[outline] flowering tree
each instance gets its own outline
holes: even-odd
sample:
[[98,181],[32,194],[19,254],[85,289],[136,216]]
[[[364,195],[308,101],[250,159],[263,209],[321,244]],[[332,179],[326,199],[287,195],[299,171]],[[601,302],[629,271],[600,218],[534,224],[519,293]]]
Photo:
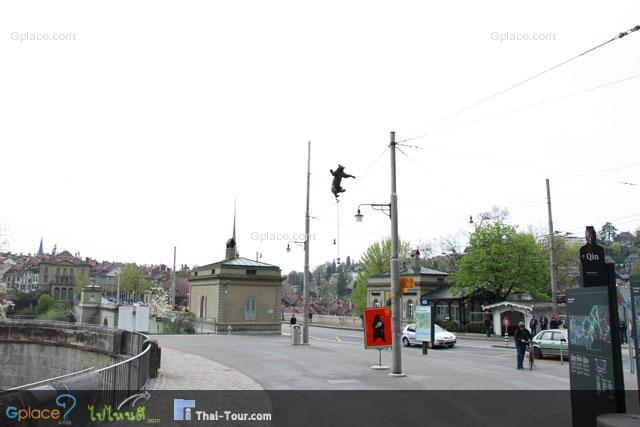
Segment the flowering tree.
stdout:
[[152,310],[154,315],[170,312],[172,308],[169,304],[169,297],[168,293],[165,289],[161,288],[155,288],[152,292],[150,303]]
[[15,305],[12,301],[8,301],[3,299],[1,300],[0,301],[0,319],[4,319],[6,318],[6,314],[9,309]]

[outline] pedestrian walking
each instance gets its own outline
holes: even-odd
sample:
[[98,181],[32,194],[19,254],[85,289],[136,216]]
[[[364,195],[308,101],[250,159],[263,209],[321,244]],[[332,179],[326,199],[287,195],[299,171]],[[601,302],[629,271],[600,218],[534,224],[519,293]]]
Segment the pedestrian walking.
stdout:
[[293,326],[297,324],[297,320],[295,316],[295,313],[293,313],[290,319],[290,328],[291,330]]
[[544,317],[541,317],[540,322],[541,330],[546,330],[548,325],[548,320],[546,316],[542,316]]
[[619,325],[620,336],[620,340],[621,344],[627,344],[628,340],[627,339],[627,326],[625,322],[623,321],[621,321]]
[[492,336],[491,335],[491,322],[489,318],[490,317],[485,317],[484,324],[486,335],[488,337]]
[[536,315],[532,315],[529,325],[532,336],[535,336],[537,332],[538,321],[535,316]]
[[523,362],[526,349],[531,340],[531,334],[525,327],[524,321],[519,323],[518,327],[514,333],[514,337],[516,349],[517,357],[517,369],[524,369]]
[[311,324],[313,315],[310,311],[308,314],[309,324]]
[[554,315],[551,320],[550,325],[550,329],[558,329],[558,317]]

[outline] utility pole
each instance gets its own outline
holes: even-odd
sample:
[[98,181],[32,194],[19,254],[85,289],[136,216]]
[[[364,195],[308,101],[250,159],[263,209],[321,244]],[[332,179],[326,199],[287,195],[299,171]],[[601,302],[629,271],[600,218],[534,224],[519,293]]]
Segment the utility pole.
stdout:
[[395,136],[395,132],[390,132],[390,139],[391,179],[391,197],[390,201],[392,250],[391,259],[391,277],[392,311],[392,369],[391,376],[406,376],[402,372],[401,349],[400,297],[399,280],[399,267],[398,218],[396,183],[396,164],[395,153],[396,147]]
[[554,316],[558,316],[557,291],[557,279],[555,257],[554,231],[552,218],[552,214],[549,179],[546,179],[547,204],[548,208],[548,219],[550,254],[551,291],[552,295],[552,310]]
[[310,205],[310,152],[311,142],[308,140],[308,151],[307,174],[306,204],[305,223],[304,254],[304,267],[303,290],[304,301],[303,312],[304,319],[303,320],[303,344],[309,344],[309,328],[308,324],[309,312],[309,308],[308,304],[309,300],[309,246],[310,224],[309,203]]
[[172,280],[170,294],[170,300],[171,306],[175,306],[176,282],[176,247],[174,246],[173,268],[172,273]]

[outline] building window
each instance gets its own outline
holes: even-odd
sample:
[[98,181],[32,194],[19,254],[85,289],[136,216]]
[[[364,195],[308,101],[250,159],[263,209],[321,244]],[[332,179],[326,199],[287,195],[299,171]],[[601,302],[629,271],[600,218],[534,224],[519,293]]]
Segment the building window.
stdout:
[[54,287],[54,300],[58,301],[60,298],[60,289],[56,287],[55,289]]
[[449,313],[448,308],[449,308],[448,304],[438,304],[436,307],[436,320],[445,320],[449,315]]
[[211,272],[212,275],[215,275],[215,269],[212,269]]
[[201,296],[200,298],[200,302],[199,317],[202,318],[206,318],[207,301],[207,297],[205,296]]
[[406,306],[406,318],[409,319],[413,319],[415,315],[415,304],[413,300],[408,300]]
[[451,305],[450,310],[450,320],[453,321],[459,321],[460,319],[459,320],[458,306],[456,305]]
[[255,297],[251,296],[248,296],[245,301],[245,320],[256,320],[256,301]]
[[246,274],[249,275],[255,275],[257,274],[257,270],[253,269],[249,269],[251,270],[246,270]]
[[44,283],[46,284],[48,281],[48,276],[45,275],[44,278]]
[[46,274],[48,274],[48,267],[45,267],[44,272]]
[[67,299],[67,290],[68,289],[64,288],[62,289],[61,290],[61,297],[60,297],[62,301],[66,301]]

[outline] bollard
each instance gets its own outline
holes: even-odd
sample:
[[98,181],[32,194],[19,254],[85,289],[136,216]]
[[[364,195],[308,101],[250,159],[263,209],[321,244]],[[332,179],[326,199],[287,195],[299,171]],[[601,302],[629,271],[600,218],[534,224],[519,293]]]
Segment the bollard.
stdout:
[[563,342],[565,342],[565,340],[563,337],[560,341],[560,354],[561,366],[563,366],[564,357],[563,354]]
[[427,355],[428,353],[428,346],[426,341],[422,341],[422,353],[423,355]]

